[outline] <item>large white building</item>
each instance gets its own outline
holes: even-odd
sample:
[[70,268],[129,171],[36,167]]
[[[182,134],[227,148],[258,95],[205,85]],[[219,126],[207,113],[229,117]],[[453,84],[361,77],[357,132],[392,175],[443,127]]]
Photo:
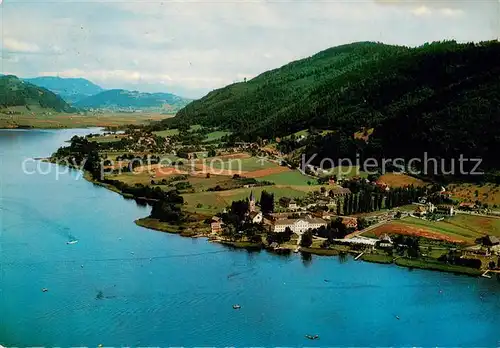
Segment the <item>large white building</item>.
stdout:
[[327,226],[327,222],[325,220],[318,218],[305,218],[303,219],[287,219],[279,220],[275,221],[272,227],[272,232],[285,232],[286,228],[290,228],[292,232],[299,234],[303,233],[310,229],[316,229],[322,226]]

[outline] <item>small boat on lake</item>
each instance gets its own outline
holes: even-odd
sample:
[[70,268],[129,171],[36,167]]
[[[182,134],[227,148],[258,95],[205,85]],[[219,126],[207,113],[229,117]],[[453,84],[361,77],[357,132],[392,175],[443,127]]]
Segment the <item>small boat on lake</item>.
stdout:
[[233,309],[239,309],[242,307],[240,305],[236,304],[234,306],[233,304]]
[[306,338],[311,340],[315,340],[319,339],[319,335],[315,334],[317,335],[305,335]]
[[70,245],[78,243],[78,240],[71,240],[73,241],[69,241],[65,244]]
[[48,292],[48,289],[46,288],[42,288],[42,292]]

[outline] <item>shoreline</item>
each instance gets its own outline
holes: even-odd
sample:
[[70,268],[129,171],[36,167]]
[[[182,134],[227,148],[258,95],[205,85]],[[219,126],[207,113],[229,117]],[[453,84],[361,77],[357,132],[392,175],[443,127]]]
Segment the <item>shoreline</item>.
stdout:
[[[234,249],[245,249],[251,251],[264,250],[277,255],[285,253],[290,254],[294,253],[297,245],[283,245],[278,249],[272,249],[266,246],[264,243],[260,244],[243,241],[231,241],[215,237],[209,232],[209,227],[204,227],[208,232],[196,231],[192,228],[202,227],[201,226],[185,225],[173,225],[159,221],[148,216],[134,221],[135,225],[145,228],[160,232],[168,233],[190,238],[206,238],[209,243],[218,243]],[[409,270],[418,269],[451,273],[473,277],[480,277],[483,272],[479,269],[465,267],[440,263],[436,261],[398,257],[394,258],[391,256],[372,253],[362,255],[359,261],[387,265],[394,264],[399,267],[403,267]],[[343,253],[354,255],[360,254],[360,251],[316,248],[309,248],[300,247],[300,253],[312,254],[312,255],[329,257],[334,256],[339,256]],[[107,189],[120,195],[126,199],[145,200],[123,192],[113,185],[94,180],[88,171],[82,171],[84,179],[93,184]],[[53,163],[52,158],[42,159]]]

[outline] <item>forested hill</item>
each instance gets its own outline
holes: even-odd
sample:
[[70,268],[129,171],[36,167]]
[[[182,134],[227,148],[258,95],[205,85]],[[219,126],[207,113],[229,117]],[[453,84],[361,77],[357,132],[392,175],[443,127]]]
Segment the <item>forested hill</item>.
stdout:
[[[416,114],[440,114],[451,108],[462,109],[459,114],[481,111],[470,108],[481,109],[476,101],[480,94],[498,85],[498,73],[500,66],[500,44],[493,42],[478,44],[457,44],[453,42],[432,43],[414,49],[373,43],[358,43],[336,47],[265,73],[247,82],[237,83],[212,92],[201,99],[191,103],[177,114],[177,122],[183,121],[227,128],[241,133],[268,137],[283,135],[311,126],[335,130],[341,127],[355,128],[380,125],[383,121]],[[499,93],[497,87],[495,91],[488,91],[490,100]],[[453,115],[459,118],[466,115]]]
[[[241,139],[252,140],[258,136],[265,138],[287,135],[299,130],[311,128],[337,131],[330,135],[309,140],[307,151],[330,157],[351,156],[356,151],[375,156],[395,156],[407,158],[427,152],[434,156],[449,158],[463,154],[468,157],[483,157],[485,166],[500,169],[500,160],[495,152],[500,146],[500,51],[500,43],[493,41],[480,43],[460,44],[453,42],[434,43],[415,48],[396,47],[373,43],[358,43],[329,49],[306,59],[291,63],[279,69],[267,72],[247,82],[231,85],[211,93],[180,111],[174,119],[165,122],[181,123],[186,122],[227,128],[235,132]],[[367,145],[353,140],[353,134],[364,127],[375,129]]]
[[[290,63],[280,68],[266,72],[249,81],[230,85],[224,88],[213,91],[203,98],[193,102],[179,112],[176,118],[193,123],[224,127],[234,131],[267,136],[288,134],[292,131],[304,128],[311,124],[311,119],[323,106],[335,107],[336,102],[332,99],[343,93],[348,86],[356,82],[351,74],[363,74],[364,67],[370,63],[387,59],[408,52],[407,48],[368,42],[362,42],[327,49],[311,57]],[[329,123],[323,116],[320,122],[324,124]]]
[[37,106],[59,112],[69,112],[74,110],[59,96],[48,90],[24,81],[12,75],[6,75],[4,76],[0,76],[0,108],[5,108],[19,106]]

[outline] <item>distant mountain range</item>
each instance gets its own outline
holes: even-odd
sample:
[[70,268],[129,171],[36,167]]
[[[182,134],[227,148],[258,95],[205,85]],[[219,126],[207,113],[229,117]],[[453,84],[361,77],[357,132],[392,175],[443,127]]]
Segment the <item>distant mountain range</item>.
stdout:
[[96,95],[91,96],[77,102],[74,105],[79,108],[92,109],[129,110],[151,110],[167,112],[175,112],[188,104],[191,100],[180,97],[173,94],[165,93],[143,93],[135,91],[130,91],[119,89],[114,89],[105,91],[104,91]]
[[188,104],[191,100],[168,93],[144,93],[119,89],[106,90],[90,81],[82,78],[41,77],[23,79],[25,81],[47,89],[62,97],[67,102],[78,108],[87,109],[99,109],[117,111],[138,111],[136,110],[167,112],[175,112]]
[[23,110],[29,111],[41,108],[44,109],[48,109],[59,112],[70,112],[74,110],[59,96],[49,90],[32,84],[22,80],[15,76],[11,75],[2,75],[0,78],[0,110],[7,112],[6,109],[14,108],[16,112],[19,111],[17,107],[22,107]]
[[104,89],[88,80],[81,78],[65,78],[48,76],[44,77],[26,78],[25,81],[47,89],[55,93],[60,96],[69,103],[74,103],[85,98],[102,92]]

